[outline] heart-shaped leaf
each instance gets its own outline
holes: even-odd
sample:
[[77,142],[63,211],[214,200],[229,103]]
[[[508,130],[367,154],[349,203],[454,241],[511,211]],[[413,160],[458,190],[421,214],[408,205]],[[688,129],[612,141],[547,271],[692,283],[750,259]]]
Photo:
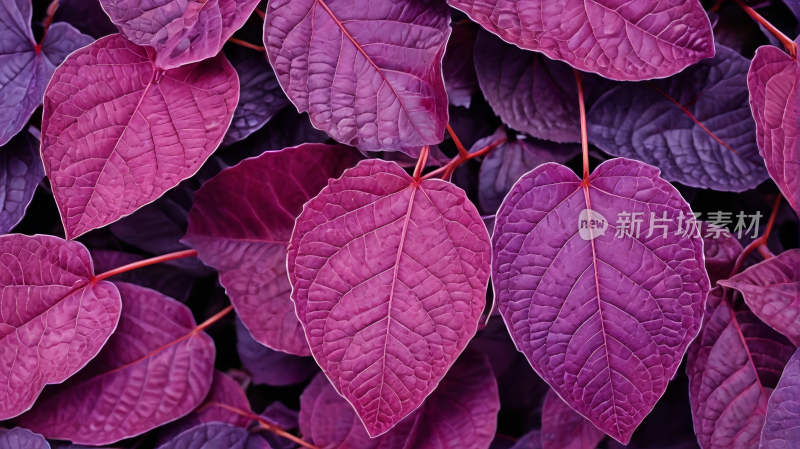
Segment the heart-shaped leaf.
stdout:
[[756,187],[768,177],[756,143],[755,124],[751,114],[746,85],[747,59],[730,49],[718,45],[716,57],[702,61],[667,79],[641,83],[623,83],[607,92],[592,106],[588,116],[590,141],[609,154],[635,159],[657,166],[662,170],[664,179],[695,187],[738,192]]
[[102,6],[122,35],[135,44],[152,48],[156,52],[153,61],[158,70],[168,70],[217,56],[224,44],[245,22],[253,12],[259,0],[166,0],[155,3],[145,3],[127,0],[99,0]]
[[447,93],[450,104],[469,108],[473,94],[480,89],[476,73],[473,53],[479,26],[469,21],[453,25],[453,31],[448,41],[443,61],[443,74]]
[[585,418],[576,412],[557,395],[554,390],[550,389],[545,399],[542,412],[542,421],[541,440],[543,449],[595,449],[600,441],[604,438],[605,434]]
[[703,238],[704,246],[705,266],[709,276],[710,281],[712,288],[721,279],[727,279],[734,267],[737,259],[743,250],[742,246],[736,238],[731,234],[726,232],[717,234],[717,232],[711,228],[707,222],[701,221],[700,231]]
[[0,279],[2,312],[0,320],[0,421],[14,417],[30,408],[46,384],[60,384],[80,370],[98,354],[117,326],[120,317],[121,301],[117,288],[108,281],[92,282],[94,276],[90,254],[82,244],[42,235],[30,237],[16,234],[0,236],[0,257],[2,264]]
[[32,9],[31,0],[2,0],[0,6],[3,10],[3,16],[0,20],[0,64],[4,69],[0,76],[0,146],[4,145],[24,127],[37,107],[41,104],[45,90],[57,66],[73,51],[89,44],[94,40],[90,37],[82,34],[67,23],[55,23],[51,25],[40,48],[35,42],[31,26]]
[[236,328],[238,353],[244,368],[251,374],[253,383],[257,385],[283,386],[297,384],[305,381],[319,371],[318,366],[312,357],[302,357],[271,349],[253,339],[252,333],[237,319]]
[[730,448],[739,449],[757,449],[765,419],[767,404],[771,391],[777,383],[786,363],[795,351],[795,347],[784,337],[759,320],[743,303],[732,309],[724,297],[724,288],[717,287],[709,294],[702,332],[692,344],[688,353],[687,370],[690,380],[690,397],[695,430],[700,446],[704,449]]
[[767,324],[787,337],[796,346],[800,346],[800,250],[792,249],[750,267],[744,271],[727,280],[720,280],[719,284],[739,291],[752,312]]
[[318,196],[306,204],[296,222],[288,252],[287,268],[292,284],[292,297],[313,355],[338,392],[353,405],[371,437],[385,433],[419,406],[434,389],[477,330],[478,320],[484,309],[491,257],[488,234],[479,214],[462,189],[441,180],[415,181],[395,163],[378,160],[366,160],[344,173],[340,179],[330,181]]
[[361,157],[355,149],[339,145],[305,144],[300,146],[263,154],[225,170],[204,185],[195,195],[195,202],[189,215],[189,227],[183,242],[198,250],[199,256],[203,262],[219,271],[220,280],[243,322],[257,341],[274,349],[297,355],[310,355],[310,351],[290,298],[291,288],[286,272],[286,253],[296,218],[301,212],[303,205],[327,185],[328,179],[340,176],[345,169],[354,166]]
[[68,440],[78,444],[97,445],[108,444],[143,433],[184,416],[202,403],[212,383],[215,352],[213,340],[203,332],[198,330],[190,309],[184,305],[155,291],[132,284],[116,282],[125,304],[118,328],[96,359],[82,372],[76,381],[64,386],[45,400],[37,402],[31,411],[19,418],[20,424],[42,434],[48,438]]
[[495,433],[497,413],[500,407],[497,395],[497,385],[486,357],[479,353],[467,350],[455,363],[436,390],[427,398],[421,406],[387,433],[372,439],[348,402],[340,396],[324,376],[320,373],[301,395],[300,429],[303,436],[317,446],[329,449],[382,449],[403,448],[426,449],[446,448],[481,449],[489,447]]
[[778,383],[771,395],[767,406],[766,419],[761,436],[759,449],[786,449],[800,445],[800,414],[797,407],[800,403],[800,350],[798,350],[788,362]]
[[252,434],[245,428],[233,426],[229,424],[216,422],[203,424],[185,431],[178,435],[170,441],[162,445],[157,449],[271,449],[268,443],[256,434]]
[[363,151],[394,151],[442,142],[448,118],[448,102],[442,75],[442,60],[450,31],[448,9],[444,1],[391,0],[274,0],[269,5],[264,28],[264,41],[269,59],[284,90],[300,112],[309,112],[312,123],[339,142],[357,147]]
[[34,433],[29,430],[18,427],[10,430],[4,429],[0,429],[0,449],[50,449],[50,446],[43,436]]
[[222,54],[201,62],[166,71],[155,70],[153,52],[129,42],[119,34],[101,39],[89,46],[71,54],[56,71],[45,95],[42,129],[42,157],[62,219],[68,240],[113,222],[157,198],[197,171],[220,143],[229,125],[238,100],[239,88],[236,72]]
[[694,234],[682,235],[680,217],[692,217],[691,209],[673,186],[658,177],[658,169],[637,161],[616,159],[602,163],[586,181],[581,181],[569,168],[552,163],[544,164],[522,177],[514,186],[498,212],[492,241],[494,250],[492,277],[496,301],[518,349],[525,354],[533,368],[571,407],[609,435],[625,444],[665,390],[669,379],[674,375],[687,347],[700,329],[704,302],[710,286],[703,264],[702,239]]
[[747,79],[750,95],[750,103],[756,124],[758,148],[766,163],[767,170],[785,197],[796,211],[800,210],[800,152],[797,148],[798,109],[798,91],[797,86],[800,79],[800,65],[788,55],[777,48],[770,46],[763,46],[758,49],[750,67]]
[[672,75],[701,60],[714,56],[713,36],[709,20],[699,0],[639,0],[632,2],[565,0],[558,1],[536,0],[447,0],[450,5],[466,13],[485,28],[503,39],[524,49],[541,52],[553,59],[565,61],[579,70],[597,73],[608,78],[627,81],[661,78]]
[[19,133],[0,149],[0,234],[6,234],[22,220],[38,185],[44,177],[44,171],[39,154],[39,141],[28,132],[24,131]]

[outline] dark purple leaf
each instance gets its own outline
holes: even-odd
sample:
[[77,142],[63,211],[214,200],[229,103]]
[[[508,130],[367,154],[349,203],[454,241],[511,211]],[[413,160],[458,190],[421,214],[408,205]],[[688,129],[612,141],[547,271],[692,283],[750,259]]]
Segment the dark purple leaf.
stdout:
[[[299,425],[299,412],[289,409],[280,402],[276,401],[267,407],[265,411],[259,416],[270,422],[277,425],[283,430],[296,429]],[[271,445],[272,449],[293,449],[297,447],[296,443],[271,431],[263,430],[258,433]]]
[[[195,276],[182,268],[173,261],[169,261],[155,265],[140,268],[114,276],[112,280],[128,282],[158,291],[183,303],[187,301],[195,281]],[[97,272],[102,273],[125,265],[144,260],[144,257],[134,254],[117,251],[105,250],[92,250],[91,255]]]
[[312,123],[339,142],[357,147],[363,151],[394,151],[442,142],[448,115],[448,102],[442,75],[442,59],[450,31],[448,8],[443,1],[424,2],[417,0],[276,0],[269,5],[264,30],[264,41],[269,59],[284,90],[300,112],[309,112]]
[[576,412],[557,395],[554,390],[550,389],[545,399],[542,414],[542,421],[541,440],[543,449],[594,449],[600,441],[604,438],[605,434],[585,418]]
[[44,172],[39,154],[39,141],[27,131],[21,131],[0,149],[0,234],[6,234],[21,221],[32,199],[37,186],[43,180]]
[[563,60],[581,71],[594,72],[611,79],[633,81],[670,76],[703,59],[714,56],[713,33],[705,11],[698,0],[640,0],[632,2],[565,0],[554,2],[543,0],[447,0],[450,5],[466,13],[485,28],[503,39],[524,49],[541,52],[553,59]]
[[124,304],[119,326],[96,359],[80,373],[76,381],[64,386],[45,400],[37,402],[31,411],[19,418],[20,424],[44,435],[48,438],[68,440],[78,444],[103,445],[141,434],[186,415],[202,403],[212,383],[215,354],[214,343],[206,333],[195,331],[196,323],[190,310],[184,305],[153,290],[122,282],[117,282]]
[[[626,444],[634,431],[665,391],[668,381],[677,370],[684,352],[700,328],[704,301],[710,286],[703,266],[702,239],[694,235],[679,235],[679,217],[693,214],[676,189],[658,177],[658,169],[636,161],[616,159],[602,163],[584,183],[567,167],[551,163],[540,166],[522,177],[510,192],[497,214],[493,242],[494,250],[492,276],[496,302],[517,345],[536,371],[569,405],[610,436]],[[620,213],[641,213],[640,231],[619,232]],[[578,228],[589,217],[603,225]],[[650,223],[651,213],[662,219],[666,213],[666,222]]]
[[198,250],[200,259],[220,272],[220,280],[243,322],[257,341],[274,349],[297,355],[311,355],[306,339],[290,298],[291,288],[286,272],[286,251],[296,219],[302,210],[303,205],[327,185],[328,179],[340,176],[344,170],[355,165],[361,155],[354,149],[339,145],[307,144],[277,152],[270,152],[243,162],[222,172],[196,192],[194,205],[189,216],[189,227],[183,242]]
[[700,230],[704,245],[705,266],[710,279],[711,286],[715,286],[720,279],[727,279],[734,267],[737,259],[743,250],[742,246],[736,238],[728,232],[716,234],[718,233],[714,230],[709,231],[709,224],[702,220]]
[[319,370],[318,366],[312,357],[302,357],[271,349],[253,339],[252,334],[238,319],[236,326],[238,353],[244,367],[250,374],[255,385],[283,386],[296,384],[306,380]]
[[54,23],[50,28],[40,49],[38,48],[31,27],[32,6],[30,0],[2,0],[0,7],[4,11],[0,23],[0,65],[4,69],[0,75],[0,146],[4,145],[24,127],[37,107],[41,104],[45,90],[56,68],[71,52],[92,42],[92,37],[83,35],[67,23]]
[[449,123],[456,133],[465,148],[472,148],[479,139],[489,136],[500,126],[501,122],[497,117],[491,107],[482,96],[476,96],[469,109],[463,107],[451,106],[449,109]]
[[112,35],[72,54],[57,70],[46,92],[42,128],[42,157],[69,239],[113,222],[155,200],[184,179],[194,174],[218,146],[232,118],[239,92],[237,73],[223,55],[194,64],[163,72],[155,69],[152,51],[132,44],[119,35]]
[[119,32],[117,28],[111,21],[108,16],[102,8],[99,0],[59,0],[57,9],[53,19],[56,22],[67,22],[73,26],[82,33],[93,37],[96,39]]
[[403,448],[426,449],[444,448],[477,449],[487,448],[494,437],[499,403],[497,396],[497,385],[486,357],[476,352],[466,351],[456,362],[436,390],[415,410],[390,431],[375,438],[370,438],[364,426],[348,402],[338,394],[322,373],[317,375],[301,396],[300,429],[304,439],[327,449],[345,449],[349,448],[378,449]]
[[185,431],[180,434],[170,441],[158,447],[158,449],[270,449],[270,447],[259,435],[251,435],[246,429],[228,424],[224,423],[206,423]]
[[151,48],[155,53],[152,61],[158,69],[167,70],[215,57],[235,31],[242,27],[257,5],[259,0],[189,0],[185,1],[173,0],[165,0],[153,3],[125,0],[99,0],[102,6],[122,35],[135,44]]
[[793,249],[771,258],[763,261],[751,267],[727,280],[719,280],[720,285],[738,290],[753,313],[774,329],[787,337],[796,346],[800,346],[800,249]]
[[0,429],[0,449],[50,449],[50,446],[46,440],[40,435],[23,428],[18,427],[10,430],[4,429]]
[[480,89],[474,63],[473,51],[479,27],[470,21],[454,24],[451,36],[448,41],[442,65],[445,85],[450,104],[469,108],[473,94]]
[[635,159],[657,166],[662,170],[664,179],[695,187],[738,192],[756,187],[768,177],[756,143],[755,124],[751,115],[746,84],[748,60],[732,50],[719,45],[714,59],[705,60],[668,79],[641,83],[623,83],[604,94],[590,109],[588,119],[590,141],[608,154]]
[[788,362],[779,381],[768,402],[764,427],[761,436],[760,449],[788,449],[800,445],[800,395],[800,350],[798,350]]
[[117,326],[122,306],[118,289],[108,281],[92,282],[94,275],[90,255],[84,246],[76,242],[66,242],[59,238],[41,235],[30,237],[17,234],[0,236],[0,258],[2,265],[0,272],[0,285],[3,293],[0,299],[0,414],[0,420],[16,417],[30,408],[46,384],[60,384],[80,370],[97,355]]
[[334,386],[355,408],[372,437],[386,432],[417,408],[434,389],[477,330],[478,320],[484,309],[491,254],[488,234],[478,212],[462,190],[450,183],[435,179],[417,182],[395,163],[372,159],[361,162],[336,180],[331,180],[318,196],[307,203],[297,220],[288,251],[287,268],[292,284],[292,298],[313,355]]
[[541,432],[538,430],[534,430],[522,436],[510,449],[541,449],[543,448],[541,440]]

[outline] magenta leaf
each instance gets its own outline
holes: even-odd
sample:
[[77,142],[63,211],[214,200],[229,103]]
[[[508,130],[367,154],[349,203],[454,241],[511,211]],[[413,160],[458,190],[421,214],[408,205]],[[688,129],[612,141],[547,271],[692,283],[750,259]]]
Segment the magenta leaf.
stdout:
[[465,351],[438,387],[420,406],[388,432],[372,439],[351,406],[335,389],[322,374],[317,375],[301,396],[301,405],[299,421],[301,433],[306,440],[326,449],[379,449],[402,448],[427,449],[443,448],[486,449],[494,438],[497,413],[500,407],[497,395],[497,385],[486,357],[474,351]]
[[119,326],[99,355],[76,379],[45,400],[37,402],[32,410],[19,418],[20,424],[44,435],[48,438],[68,440],[78,444],[103,445],[141,434],[186,415],[200,405],[207,394],[212,383],[215,348],[212,339],[202,331],[195,331],[196,323],[188,307],[153,290],[122,282],[116,282],[125,304]]
[[468,21],[453,25],[452,33],[448,41],[443,61],[443,73],[446,90],[450,104],[469,108],[473,94],[480,89],[477,77],[473,53],[475,42],[479,28],[473,22]]
[[563,0],[556,2],[541,0],[447,0],[450,5],[466,13],[487,30],[524,49],[541,52],[553,59],[565,61],[579,70],[597,73],[607,78],[626,81],[632,81],[668,77],[703,59],[714,56],[713,33],[705,11],[698,0],[640,0],[633,2]]
[[37,186],[44,176],[44,171],[39,154],[39,141],[27,131],[22,131],[15,136],[5,145],[0,150],[0,234],[6,234],[21,221],[32,199]]
[[756,143],[755,124],[751,114],[746,85],[748,59],[727,48],[718,45],[716,57],[694,64],[681,73],[667,79],[643,83],[623,83],[603,95],[590,109],[588,119],[590,141],[608,154],[640,160],[660,168],[664,179],[695,187],[738,192],[756,187],[768,177]]
[[252,434],[246,429],[219,422],[201,424],[183,432],[165,444],[160,445],[158,449],[270,449],[269,445],[258,435]]
[[197,171],[220,143],[229,125],[238,99],[239,87],[236,72],[222,54],[199,63],[165,71],[155,70],[152,52],[129,42],[118,34],[103,38],[71,55],[56,71],[45,95],[42,129],[42,157],[62,218],[68,240],[113,222],[151,202]]
[[127,0],[100,0],[101,5],[123,36],[135,44],[151,48],[155,53],[153,62],[159,70],[168,70],[217,56],[226,41],[243,25],[258,4],[258,0],[188,0],[184,1],[168,0],[151,3]]
[[[637,161],[616,159],[602,163],[584,183],[569,168],[552,163],[544,164],[522,177],[515,185],[499,210],[492,239],[494,250],[492,277],[496,301],[518,349],[525,354],[533,368],[572,408],[624,445],[664,392],[687,347],[699,330],[709,282],[703,266],[702,240],[694,234],[682,235],[680,217],[693,216],[689,207],[675,188],[658,177],[658,169]],[[641,213],[639,226],[626,229],[620,226],[625,214]],[[587,226],[590,215],[598,224],[593,230]],[[651,214],[661,219],[667,221],[652,223]],[[580,218],[586,225],[579,232]]]
[[795,349],[790,342],[762,322],[743,303],[732,309],[724,297],[724,288],[716,287],[709,296],[705,314],[703,330],[691,346],[688,355],[687,370],[690,380],[690,395],[695,431],[702,449],[723,448],[757,448],[765,418],[769,395],[778,382],[780,374]]
[[800,409],[798,405],[800,401],[800,350],[798,350],[788,362],[779,381],[768,402],[764,427],[761,436],[760,449],[788,449],[800,445]]
[[417,408],[434,389],[477,330],[478,320],[484,309],[491,255],[488,233],[475,207],[467,198],[465,192],[452,184],[434,179],[417,182],[395,163],[372,159],[363,161],[336,180],[331,180],[318,196],[306,204],[302,213],[297,219],[288,252],[287,268],[292,284],[292,297],[313,355],[338,392],[353,406],[373,438],[386,432]]
[[285,386],[304,382],[320,370],[312,357],[301,357],[281,351],[275,351],[254,340],[249,330],[242,324],[241,320],[237,320],[236,327],[238,353],[244,367],[252,375],[252,380],[255,385]]
[[328,179],[340,176],[345,169],[354,166],[361,156],[355,149],[339,145],[305,144],[300,146],[263,154],[259,157],[245,160],[236,166],[225,170],[204,185],[195,195],[195,203],[189,215],[189,227],[183,242],[198,250],[200,259],[220,272],[220,280],[243,322],[257,341],[273,349],[297,355],[310,355],[310,350],[290,297],[292,287],[286,274],[286,253],[296,218],[301,213],[303,205],[327,185]]
[[448,102],[442,75],[442,60],[450,31],[449,10],[443,1],[395,0],[276,0],[269,4],[264,29],[264,41],[269,59],[284,90],[300,112],[309,112],[312,123],[339,142],[357,147],[363,151],[394,151],[442,142],[448,116]]
[[787,337],[796,346],[800,346],[800,250],[792,249],[750,267],[744,271],[727,280],[719,280],[720,285],[738,290],[753,313],[774,329]]
[[541,440],[543,449],[594,449],[606,435],[585,418],[576,412],[557,395],[554,390],[550,389],[545,399],[542,412],[542,421]]
[[38,48],[31,27],[32,6],[30,0],[2,0],[3,16],[0,20],[0,64],[4,69],[0,76],[0,146],[4,145],[23,128],[42,101],[45,90],[56,68],[71,52],[92,42],[92,38],[82,34],[67,23],[54,23],[50,28],[40,48]]
[[750,67],[747,80],[750,93],[750,103],[756,124],[758,148],[766,163],[766,167],[771,177],[779,187],[784,196],[796,211],[800,210],[800,152],[797,148],[796,131],[798,124],[798,95],[797,84],[800,79],[800,65],[780,49],[770,46],[763,46],[758,49]]
[[0,429],[0,449],[50,449],[50,446],[43,436],[32,432],[29,430],[18,427],[10,430],[4,429]]
[[89,253],[82,244],[42,235],[30,237],[16,234],[0,236],[0,256],[2,263],[0,278],[3,294],[0,300],[2,311],[0,317],[0,420],[16,417],[30,408],[46,384],[62,383],[80,370],[97,355],[117,326],[120,316],[121,303],[119,291],[108,281],[92,282],[94,274]]
[[705,266],[709,276],[711,287],[715,286],[720,279],[727,279],[730,275],[735,265],[737,259],[743,250],[742,246],[736,238],[731,234],[727,232],[717,235],[717,231],[709,227],[707,222],[701,221],[701,225],[700,230],[704,245]]

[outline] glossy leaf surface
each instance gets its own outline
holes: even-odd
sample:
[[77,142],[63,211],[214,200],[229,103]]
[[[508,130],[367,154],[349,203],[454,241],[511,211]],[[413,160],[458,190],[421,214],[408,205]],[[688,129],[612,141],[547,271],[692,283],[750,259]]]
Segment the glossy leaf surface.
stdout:
[[765,423],[761,438],[760,449],[788,449],[800,445],[800,409],[798,405],[800,401],[800,350],[798,350],[788,362],[779,381],[768,402]]
[[800,250],[792,249],[750,267],[728,280],[719,281],[720,285],[738,290],[753,313],[770,326],[787,337],[796,346],[800,346]]
[[21,131],[0,149],[0,234],[8,234],[22,219],[32,199],[37,186],[43,180],[44,172],[39,154],[39,141],[27,131]]
[[357,147],[364,151],[393,151],[442,142],[448,115],[448,102],[442,75],[442,60],[450,31],[448,9],[444,1],[390,0],[276,0],[269,5],[264,30],[264,41],[269,59],[284,90],[300,112],[309,112],[312,123],[339,142]]
[[270,449],[270,447],[259,435],[251,435],[248,430],[243,428],[224,423],[207,423],[185,431],[177,436],[169,442],[159,446],[159,449]]
[[[569,168],[555,164],[544,164],[522,177],[510,192],[497,215],[493,238],[493,285],[498,307],[518,347],[534,368],[569,405],[603,431],[624,444],[664,392],[689,343],[699,331],[709,282],[703,267],[702,240],[694,235],[677,235],[679,215],[691,216],[691,210],[676,189],[658,177],[658,169],[636,161],[616,159],[601,164],[590,176],[587,188]],[[620,213],[626,212],[644,215],[638,235],[634,229],[615,237]],[[580,212],[590,210],[606,219],[605,233],[585,228],[579,233]],[[668,218],[662,229],[650,228],[650,214]]]
[[0,429],[0,449],[50,449],[50,446],[46,440],[40,435],[23,428],[17,427],[10,430],[4,429]]
[[591,108],[588,118],[590,141],[608,154],[640,160],[660,168],[664,179],[695,187],[737,192],[753,188],[768,178],[756,143],[755,124],[751,114],[746,83],[748,60],[732,50],[718,45],[717,54],[713,59],[704,60],[667,79],[643,83],[624,83],[604,94]]
[[328,179],[340,176],[344,170],[355,165],[361,156],[355,149],[338,145],[306,144],[297,147],[266,153],[225,170],[204,185],[195,195],[195,203],[189,215],[189,227],[183,242],[198,250],[200,259],[220,272],[220,280],[243,322],[257,341],[274,349],[298,355],[310,355],[310,351],[290,298],[291,285],[286,274],[286,251],[297,216],[301,213],[303,205],[327,185]]
[[547,395],[543,406],[542,417],[541,444],[543,449],[594,449],[606,435],[585,418],[576,412],[568,405],[551,389]]
[[452,33],[448,41],[443,61],[443,71],[445,86],[450,104],[469,108],[472,96],[475,92],[480,90],[476,72],[473,51],[479,28],[473,23],[468,22],[459,24],[454,24]]
[[72,239],[92,229],[109,224],[151,202],[197,171],[220,143],[230,123],[239,95],[237,74],[223,55],[165,72],[156,72],[152,52],[128,42],[121,35],[111,35],[75,52],[58,68],[45,95],[42,129],[42,157],[68,238]]
[[258,0],[168,0],[150,3],[127,0],[100,0],[102,6],[122,35],[135,44],[151,48],[155,53],[154,60],[155,66],[162,70],[172,69],[217,56],[226,41],[243,25],[258,4]]
[[30,237],[16,234],[0,236],[0,260],[2,258],[0,311],[0,419],[4,420],[19,415],[31,407],[46,384],[60,384],[80,370],[99,353],[117,326],[122,306],[118,290],[108,281],[90,282],[94,274],[90,254],[82,244],[42,235]]
[[153,290],[117,281],[117,286],[122,294],[124,307],[118,328],[96,359],[82,372],[76,381],[64,386],[46,400],[38,402],[32,410],[19,419],[20,424],[44,435],[49,438],[69,440],[77,444],[98,445],[108,444],[143,433],[184,416],[202,403],[212,383],[215,348],[212,339],[203,332],[195,332],[196,323],[188,307]]
[[253,383],[257,385],[283,386],[297,384],[307,380],[320,369],[312,357],[302,357],[271,349],[256,341],[248,329],[238,320],[236,325],[237,343],[238,353],[244,368],[251,374]]
[[313,355],[334,386],[355,408],[372,437],[386,432],[417,408],[434,389],[477,330],[478,319],[483,312],[491,258],[488,234],[479,214],[462,189],[441,180],[427,180],[417,183],[395,163],[367,159],[348,171],[339,179],[330,181],[318,196],[308,203],[297,220],[289,247],[287,267],[293,288],[292,297]]
[[562,60],[582,71],[593,72],[612,79],[630,81],[668,77],[703,59],[714,56],[713,33],[705,11],[698,0],[650,0],[622,1],[600,0],[588,2],[581,0],[565,0],[554,2],[543,0],[447,0],[450,5],[466,13],[475,21],[504,40],[521,48],[541,52],[553,59]]

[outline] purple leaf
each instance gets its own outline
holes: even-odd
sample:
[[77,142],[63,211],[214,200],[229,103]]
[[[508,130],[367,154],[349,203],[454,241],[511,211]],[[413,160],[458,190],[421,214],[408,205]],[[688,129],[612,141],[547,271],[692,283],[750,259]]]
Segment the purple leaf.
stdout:
[[450,104],[469,108],[473,94],[480,89],[475,68],[473,53],[475,42],[479,28],[473,22],[467,21],[464,23],[454,24],[451,36],[448,41],[442,64],[445,86]]
[[449,183],[434,179],[417,182],[394,163],[374,159],[361,162],[336,180],[331,180],[318,196],[305,205],[302,213],[297,219],[288,252],[287,268],[292,284],[292,298],[314,357],[339,393],[355,407],[369,434],[374,437],[386,432],[417,408],[434,389],[477,330],[478,320],[484,309],[491,254],[488,234],[478,212],[461,189]]
[[695,431],[702,449],[723,448],[757,448],[765,418],[767,403],[770,393],[777,383],[781,372],[795,349],[786,339],[763,323],[743,304],[732,309],[724,297],[724,288],[716,287],[709,296],[705,314],[703,330],[690,347],[687,364],[687,373],[690,379],[690,395]]
[[436,390],[415,410],[390,431],[372,439],[348,402],[340,396],[324,376],[319,373],[301,396],[300,429],[304,438],[319,447],[330,449],[362,448],[367,449],[411,448],[418,449],[450,448],[471,449],[486,449],[494,438],[497,413],[500,407],[497,395],[497,385],[486,357],[474,351],[466,351],[455,363]]
[[[702,239],[692,234],[679,236],[679,217],[693,216],[689,207],[675,188],[658,177],[658,169],[636,161],[616,159],[602,163],[584,184],[568,167],[546,163],[523,176],[510,192],[497,215],[493,238],[494,251],[492,277],[496,301],[518,349],[525,354],[534,369],[569,405],[603,431],[624,444],[665,391],[668,381],[678,368],[685,349],[699,330],[709,282],[703,266]],[[640,232],[615,225],[624,213],[641,213]],[[579,230],[580,217],[589,215],[606,225]],[[651,214],[668,221],[650,225]]]
[[541,430],[534,430],[522,436],[510,449],[542,449],[543,447],[541,439]]
[[206,264],[217,269],[220,274],[220,280],[243,322],[257,341],[273,349],[297,355],[311,355],[306,339],[290,298],[291,288],[286,272],[286,251],[295,221],[303,206],[327,184],[328,179],[340,176],[345,169],[354,166],[361,156],[355,149],[339,145],[306,144],[276,152],[270,152],[243,162],[222,172],[196,192],[194,205],[189,216],[189,227],[183,242],[198,250],[200,259]]
[[70,25],[65,23],[54,23],[50,28],[40,49],[38,48],[31,29],[31,19],[32,13],[31,0],[2,0],[3,18],[0,22],[0,64],[5,69],[0,75],[0,146],[4,145],[23,128],[42,101],[45,90],[56,68],[71,52],[92,42],[92,38],[82,34]]
[[[122,281],[135,284],[158,291],[183,303],[188,299],[195,281],[195,276],[187,272],[179,266],[174,264],[177,260],[139,268],[111,277],[115,281]],[[124,252],[107,250],[92,250],[91,254],[95,265],[95,269],[99,274],[122,266],[143,260],[144,257],[134,254]]]
[[128,42],[121,35],[111,35],[72,54],[56,71],[45,95],[42,129],[42,157],[62,218],[68,239],[113,222],[153,201],[184,179],[194,174],[218,146],[232,118],[239,91],[237,73],[223,55],[194,64],[163,72],[155,69],[151,51]]
[[[482,210],[489,212],[497,211],[506,195],[520,177],[529,171],[547,162],[565,163],[581,152],[581,146],[577,144],[561,144],[548,141],[535,139],[523,135],[519,135],[512,139],[508,140],[493,150],[484,160],[481,165],[479,177],[479,200]],[[478,141],[472,149],[476,150],[484,147],[505,135],[505,131],[502,127],[492,136]]]
[[0,150],[0,203],[0,234],[6,234],[21,221],[32,199],[37,186],[43,180],[44,172],[39,154],[39,141],[27,131],[22,131],[15,136],[4,146]]
[[122,35],[135,44],[151,48],[155,53],[152,61],[159,70],[173,69],[217,56],[224,44],[237,30],[243,26],[258,4],[258,0],[190,0],[184,1],[168,0],[151,3],[127,0],[99,0],[102,6]]
[[[276,401],[267,407],[267,409],[259,416],[276,425],[285,430],[298,428],[299,412],[289,409],[280,402]],[[288,439],[270,431],[262,430],[259,433],[270,445],[274,449],[295,449],[298,444]]]
[[542,414],[542,421],[541,440],[543,449],[594,449],[600,441],[604,438],[605,434],[585,418],[576,412],[557,395],[554,390],[550,389],[545,399]]
[[59,0],[57,8],[53,17],[54,22],[66,22],[73,26],[82,33],[93,37],[96,39],[119,32],[117,28],[111,21],[108,16],[102,8],[99,0]]
[[642,83],[623,83],[606,93],[592,106],[588,117],[590,141],[608,154],[635,159],[657,166],[662,170],[664,179],[695,187],[738,192],[756,187],[768,177],[756,145],[755,124],[751,114],[746,86],[747,59],[727,47],[719,46],[717,54],[713,59],[705,60],[668,79]]
[[447,0],[450,5],[468,14],[470,18],[501,38],[524,49],[541,52],[553,59],[565,61],[579,70],[597,73],[609,79],[632,81],[670,76],[703,59],[714,56],[713,33],[705,11],[698,0],[641,0],[630,2],[564,0],[556,2],[541,0]]
[[50,449],[50,446],[46,440],[40,435],[23,428],[18,427],[10,430],[0,429],[0,449]]
[[798,406],[800,402],[800,350],[798,350],[788,362],[779,381],[768,402],[764,427],[761,436],[760,449],[788,449],[800,445],[800,410]]
[[254,385],[286,386],[300,383],[306,380],[318,371],[318,366],[312,357],[302,357],[271,349],[254,340],[250,331],[237,319],[236,329],[238,353],[244,367],[251,375]]
[[59,384],[71,377],[95,357],[114,331],[120,318],[121,300],[116,287],[108,281],[92,282],[94,274],[89,253],[82,244],[42,235],[30,237],[17,234],[0,236],[0,257],[2,261],[0,284],[3,293],[0,301],[0,386],[0,420],[16,417],[30,408],[46,384]]
[[224,423],[206,423],[190,429],[183,432],[168,442],[158,447],[158,449],[269,449],[269,446],[265,442],[259,445],[258,440],[263,441],[260,436],[256,435],[251,436],[247,429]]
[[742,246],[736,238],[730,233],[721,233],[716,237],[716,231],[709,232],[709,227],[708,223],[701,221],[700,233],[703,238],[704,246],[705,266],[709,276],[711,285],[715,286],[720,279],[727,279],[734,267],[737,259],[743,250]]
[[747,79],[750,95],[750,103],[756,124],[758,148],[765,161],[768,172],[780,189],[784,196],[796,211],[800,210],[800,153],[797,149],[796,138],[796,130],[798,126],[798,94],[796,86],[800,77],[800,65],[780,49],[770,46],[763,46],[758,49],[750,67]]
[[727,280],[719,280],[720,285],[738,290],[753,313],[774,329],[787,337],[796,346],[800,346],[800,250],[792,249],[750,267],[744,271]]
[[186,306],[153,290],[122,282],[116,282],[125,303],[118,328],[95,360],[81,373],[77,381],[64,386],[45,400],[39,401],[31,411],[19,418],[19,423],[50,438],[69,440],[76,444],[99,445],[108,444],[141,434],[182,417],[199,406],[207,394],[212,383],[215,354],[214,342],[204,332],[195,330],[196,324],[191,312]]
[[448,116],[448,102],[442,75],[442,60],[450,31],[448,9],[444,1],[392,0],[275,0],[269,5],[264,30],[264,41],[269,59],[282,87],[300,112],[309,112],[312,123],[339,142],[357,147],[363,151],[393,151],[442,142]]

